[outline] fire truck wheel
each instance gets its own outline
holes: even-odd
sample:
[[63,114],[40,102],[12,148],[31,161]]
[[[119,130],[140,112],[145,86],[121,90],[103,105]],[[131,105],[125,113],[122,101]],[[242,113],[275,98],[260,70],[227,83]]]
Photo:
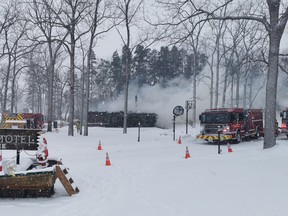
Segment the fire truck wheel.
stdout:
[[240,143],[242,140],[242,139],[241,135],[239,131],[237,131],[236,138],[236,143]]

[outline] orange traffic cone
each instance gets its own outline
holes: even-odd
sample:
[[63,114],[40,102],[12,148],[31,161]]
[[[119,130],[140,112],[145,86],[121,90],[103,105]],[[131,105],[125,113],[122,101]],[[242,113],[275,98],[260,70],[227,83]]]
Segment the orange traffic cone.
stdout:
[[106,166],[111,166],[111,163],[107,152],[106,154]]
[[99,141],[98,148],[98,150],[102,150],[101,141]]
[[233,152],[232,148],[229,143],[230,142],[227,143],[228,147],[228,152]]
[[181,136],[180,135],[177,143],[179,144],[182,144]]
[[2,154],[0,154],[0,172],[2,172]]
[[185,159],[186,159],[190,158],[190,154],[188,148],[188,146],[186,146],[186,150]]

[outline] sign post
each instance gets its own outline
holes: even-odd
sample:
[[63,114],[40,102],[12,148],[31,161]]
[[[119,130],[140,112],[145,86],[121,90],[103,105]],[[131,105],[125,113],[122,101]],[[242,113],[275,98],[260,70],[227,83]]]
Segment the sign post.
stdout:
[[181,116],[184,112],[184,108],[181,106],[176,106],[173,110],[173,115],[174,113],[173,120],[173,141],[175,141],[175,123],[176,117]]
[[218,134],[218,154],[221,154],[221,150],[222,151],[220,147],[221,138],[220,140],[221,127],[219,126],[218,126],[218,132],[217,130]]
[[187,100],[186,103],[186,134],[188,134],[188,112],[191,108],[192,110],[192,106],[193,102],[192,100]]
[[138,126],[138,142],[140,142],[140,133],[141,123],[139,121]]
[[175,123],[176,117],[177,116],[173,115],[173,141],[175,141]]

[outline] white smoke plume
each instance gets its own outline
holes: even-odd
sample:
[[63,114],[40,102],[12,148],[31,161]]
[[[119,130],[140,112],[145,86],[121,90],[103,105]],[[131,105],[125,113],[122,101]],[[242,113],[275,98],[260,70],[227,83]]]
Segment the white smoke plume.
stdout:
[[[182,106],[185,110],[185,100],[192,100],[193,93],[192,92],[192,81],[181,78],[177,78],[172,81],[164,88],[159,85],[151,86],[146,86],[139,89],[134,85],[130,85],[129,89],[128,112],[137,112],[156,113],[158,116],[157,122],[157,126],[166,128],[172,126],[173,120],[173,110],[175,106]],[[115,100],[116,101],[101,104],[99,107],[99,111],[106,111],[110,112],[123,111],[124,109],[124,96],[122,95]],[[207,108],[207,101],[209,101],[209,92],[206,86],[205,86],[204,90],[199,91],[197,94],[197,98],[199,98],[197,106],[197,110],[201,111]],[[186,115],[186,109],[182,116],[176,118],[176,123],[185,123]],[[188,115],[190,122],[192,118],[192,110],[189,110]],[[137,95],[137,101],[135,100]]]

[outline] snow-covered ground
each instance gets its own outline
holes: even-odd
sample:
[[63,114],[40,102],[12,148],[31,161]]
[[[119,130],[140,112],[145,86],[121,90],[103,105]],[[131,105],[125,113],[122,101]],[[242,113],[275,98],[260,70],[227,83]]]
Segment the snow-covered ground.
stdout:
[[[127,134],[123,134],[122,128],[89,128],[89,136],[85,137],[75,133],[74,137],[68,136],[68,128],[62,128],[57,132],[46,133],[42,135],[47,139],[50,156],[62,159],[63,164],[69,168],[69,172],[80,192],[70,197],[66,192],[60,181],[56,180],[55,188],[56,193],[50,198],[0,199],[0,208],[1,216],[19,215],[56,216],[186,216],[282,216],[288,216],[288,139],[282,135],[277,138],[277,146],[267,150],[263,150],[263,139],[232,145],[233,153],[228,153],[226,145],[222,145],[222,154],[217,154],[217,145],[208,144],[195,138],[200,128],[193,129],[189,127],[189,135],[185,135],[185,127],[181,125],[176,125],[176,138],[182,137],[182,145],[173,140],[172,129],[146,128],[141,128],[140,142],[138,142],[138,128],[129,128]],[[15,152],[3,151],[4,159],[15,156]],[[106,153],[108,153],[112,166],[105,166]],[[22,161],[34,151],[20,153]],[[192,158],[184,159],[187,145]],[[103,151],[96,150],[100,140],[102,145]]]

